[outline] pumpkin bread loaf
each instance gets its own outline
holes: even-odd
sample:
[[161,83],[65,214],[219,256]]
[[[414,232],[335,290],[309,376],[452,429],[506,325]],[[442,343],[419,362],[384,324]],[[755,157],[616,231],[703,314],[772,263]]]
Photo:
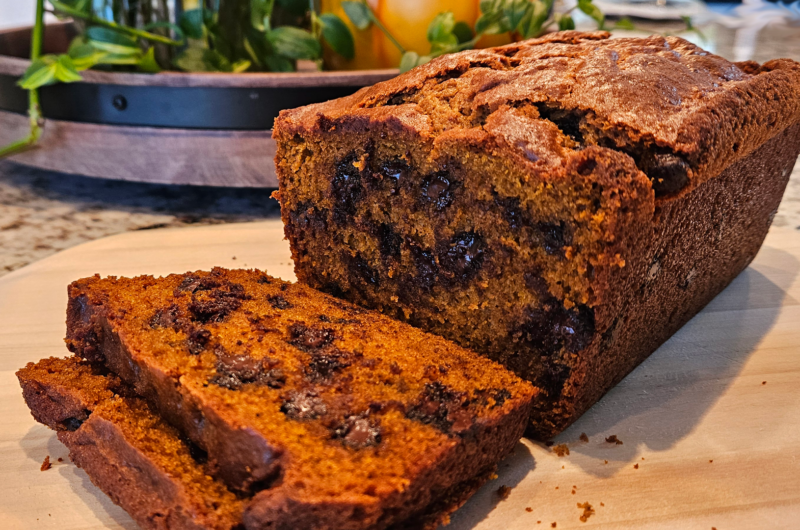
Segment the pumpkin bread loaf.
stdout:
[[247,529],[383,529],[416,518],[436,526],[492,474],[497,462],[513,448],[525,428],[536,389],[506,369],[448,341],[301,285],[281,281],[254,270],[216,270],[157,278],[86,278],[70,285],[66,344],[76,355],[110,371],[146,401],[159,416],[207,455],[206,472],[241,498],[248,499],[241,519]]
[[531,434],[546,439],[565,428],[719,293],[755,256],[767,232],[800,149],[800,65],[790,60],[733,64],[677,37],[611,38],[605,33],[562,32],[508,46],[449,55],[343,99],[282,112],[274,127],[282,214],[299,281],[458,342],[503,364],[543,390],[531,419]]

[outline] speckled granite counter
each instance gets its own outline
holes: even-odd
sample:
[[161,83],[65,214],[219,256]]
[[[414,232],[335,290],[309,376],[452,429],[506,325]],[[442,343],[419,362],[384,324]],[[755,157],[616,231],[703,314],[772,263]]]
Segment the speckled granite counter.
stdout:
[[[255,189],[208,188],[127,183],[36,170],[8,161],[0,161],[0,276],[56,252],[87,241],[125,231],[188,225],[251,221],[280,216],[278,204],[269,197],[271,190]],[[778,57],[788,57],[800,61],[800,27],[778,26],[761,31],[747,53],[749,58],[761,62]],[[697,44],[730,59],[742,54],[742,33],[716,24],[702,28],[706,40]],[[800,238],[800,163],[795,168],[779,211],[774,220],[774,226],[788,226],[796,228]],[[678,31],[679,27],[641,25],[647,31]]]

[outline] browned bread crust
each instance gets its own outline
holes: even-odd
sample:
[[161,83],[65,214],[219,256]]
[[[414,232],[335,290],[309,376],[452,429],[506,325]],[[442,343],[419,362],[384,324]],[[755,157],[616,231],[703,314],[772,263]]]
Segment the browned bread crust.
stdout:
[[420,514],[435,512],[434,525],[488,477],[498,461],[514,447],[525,426],[536,390],[505,369],[443,339],[299,285],[286,283],[257,271],[214,270],[159,278],[87,278],[71,284],[67,326],[69,348],[80,356],[104,365],[150,402],[164,418],[208,454],[208,471],[241,495],[252,498],[244,509],[243,522],[247,528],[382,529]]
[[104,375],[87,362],[73,357],[65,359],[49,358],[28,365],[17,373],[26,402],[36,420],[57,431],[59,440],[69,448],[71,460],[85,471],[93,483],[130,514],[142,528],[164,530],[233,530],[240,527],[243,503],[220,482],[210,477],[202,462],[198,462],[187,444],[181,440],[177,431],[151,412],[143,400],[129,395],[130,391],[114,375]]
[[678,38],[610,39],[606,33],[563,32],[514,45],[448,56],[347,98],[284,112],[275,127],[282,216],[300,281],[442,335],[506,365],[545,391],[532,417],[531,434],[544,439],[560,432],[722,290],[754,257],[771,223],[800,147],[800,65],[790,60],[734,64]]

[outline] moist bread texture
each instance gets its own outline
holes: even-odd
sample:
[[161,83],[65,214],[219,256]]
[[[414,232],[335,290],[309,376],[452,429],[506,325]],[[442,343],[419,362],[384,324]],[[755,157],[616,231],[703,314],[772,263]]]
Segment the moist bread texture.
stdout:
[[522,436],[537,389],[500,366],[446,340],[298,284],[291,284],[252,270],[215,270],[157,278],[86,278],[70,285],[67,321],[67,345],[76,355],[105,368],[143,397],[155,412],[206,455],[206,472],[246,502],[242,510],[242,524],[249,529],[382,529],[413,520],[417,526],[436,527],[483,483]]
[[715,296],[753,259],[767,232],[800,148],[800,65],[790,60],[733,64],[679,38],[610,39],[608,33],[563,32],[509,46],[450,55],[339,100],[282,112],[274,127],[282,214],[299,281],[451,339],[505,365],[543,390],[531,419],[530,435],[547,439],[565,428]]

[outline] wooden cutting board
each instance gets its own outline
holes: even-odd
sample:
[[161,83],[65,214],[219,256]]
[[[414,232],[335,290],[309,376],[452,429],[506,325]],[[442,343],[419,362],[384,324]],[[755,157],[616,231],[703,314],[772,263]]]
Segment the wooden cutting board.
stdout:
[[[756,260],[731,286],[554,442],[568,444],[570,455],[559,457],[544,445],[524,440],[501,466],[498,478],[488,484],[454,517],[450,529],[521,529],[556,528],[651,529],[800,529],[800,257],[800,231],[774,228]],[[283,241],[280,221],[128,233],[78,246],[0,278],[0,529],[55,529],[136,528],[124,512],[109,501],[68,458],[53,432],[34,422],[24,404],[14,371],[28,362],[49,356],[64,356],[66,286],[72,280],[93,274],[112,275],[164,274],[219,266],[259,268],[286,279],[294,279],[287,242]],[[590,502],[596,513],[581,523],[578,503]],[[502,501],[496,491],[502,486],[512,487],[509,497]],[[39,466],[48,454],[54,467],[42,473]],[[623,445],[604,442],[609,435],[617,435]],[[590,441],[579,440],[582,432]]]

